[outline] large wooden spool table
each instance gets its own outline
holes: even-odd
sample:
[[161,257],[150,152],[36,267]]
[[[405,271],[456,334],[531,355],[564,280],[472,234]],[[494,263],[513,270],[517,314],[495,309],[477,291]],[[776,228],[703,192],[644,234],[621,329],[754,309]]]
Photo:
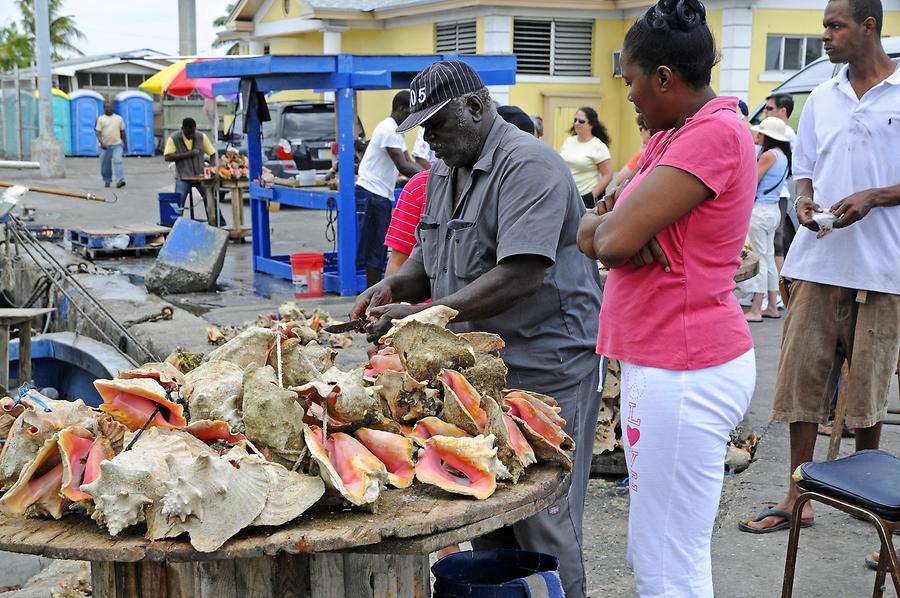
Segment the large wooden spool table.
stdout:
[[375,514],[353,509],[314,507],[293,522],[277,528],[256,527],[245,529],[212,554],[194,551],[186,537],[150,543],[136,527],[113,538],[85,515],[71,514],[60,520],[13,519],[0,515],[0,550],[90,562],[94,598],[369,598],[428,598],[431,594],[428,554],[532,516],[551,505],[569,486],[570,476],[553,464],[531,466],[517,485],[501,484],[493,496],[483,501],[449,494],[433,486],[416,483],[406,490],[385,489]]

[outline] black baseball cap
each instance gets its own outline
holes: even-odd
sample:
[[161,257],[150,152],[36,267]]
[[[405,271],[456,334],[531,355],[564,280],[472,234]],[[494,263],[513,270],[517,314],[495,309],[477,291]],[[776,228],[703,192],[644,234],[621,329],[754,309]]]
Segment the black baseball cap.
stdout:
[[416,75],[410,86],[410,115],[395,129],[399,133],[404,133],[423,123],[453,99],[482,89],[484,85],[480,77],[472,67],[461,61],[437,61]]
[[534,123],[531,118],[519,107],[511,105],[507,105],[497,108],[497,114],[507,122],[514,125],[523,131],[529,134],[534,134]]

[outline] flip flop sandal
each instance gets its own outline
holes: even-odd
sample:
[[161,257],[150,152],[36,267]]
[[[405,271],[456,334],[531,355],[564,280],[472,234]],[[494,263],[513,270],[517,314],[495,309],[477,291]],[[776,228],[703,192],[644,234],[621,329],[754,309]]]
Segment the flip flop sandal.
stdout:
[[[789,529],[791,524],[791,513],[783,510],[777,509],[773,507],[768,507],[759,513],[753,522],[759,522],[768,517],[778,517],[783,519],[783,521],[771,527],[762,529],[756,528],[748,525],[741,520],[738,524],[739,530],[745,532],[755,534],[765,534],[787,529]],[[809,520],[801,520],[800,527],[805,528],[812,526],[815,521]]]

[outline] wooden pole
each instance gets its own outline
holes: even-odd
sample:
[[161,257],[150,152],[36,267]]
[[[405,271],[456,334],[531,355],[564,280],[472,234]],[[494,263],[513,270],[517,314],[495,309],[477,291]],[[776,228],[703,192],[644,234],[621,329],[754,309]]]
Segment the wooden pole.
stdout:
[[9,390],[9,351],[10,329],[8,324],[0,324],[0,385],[5,390]]
[[25,320],[19,324],[19,373],[17,382],[19,386],[31,381],[32,374],[31,351],[31,320]]
[[845,361],[842,368],[841,380],[835,412],[827,457],[828,461],[836,459],[838,455],[843,432],[843,428],[846,411],[846,407],[849,382],[849,366],[847,361]]
[[[63,190],[37,186],[28,186],[28,190],[32,192],[46,194],[77,198],[92,201],[106,202],[106,197],[84,192]],[[17,184],[8,182],[0,181],[0,188],[6,188],[11,187]]]

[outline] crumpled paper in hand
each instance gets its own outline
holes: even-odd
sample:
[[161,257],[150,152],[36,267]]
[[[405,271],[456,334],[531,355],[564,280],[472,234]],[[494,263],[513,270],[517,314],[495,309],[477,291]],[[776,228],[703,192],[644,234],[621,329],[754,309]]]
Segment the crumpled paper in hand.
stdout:
[[827,211],[823,212],[819,212],[813,213],[812,217],[815,222],[819,226],[819,230],[817,234],[817,238],[821,238],[833,230],[832,227],[837,217],[832,212]]

